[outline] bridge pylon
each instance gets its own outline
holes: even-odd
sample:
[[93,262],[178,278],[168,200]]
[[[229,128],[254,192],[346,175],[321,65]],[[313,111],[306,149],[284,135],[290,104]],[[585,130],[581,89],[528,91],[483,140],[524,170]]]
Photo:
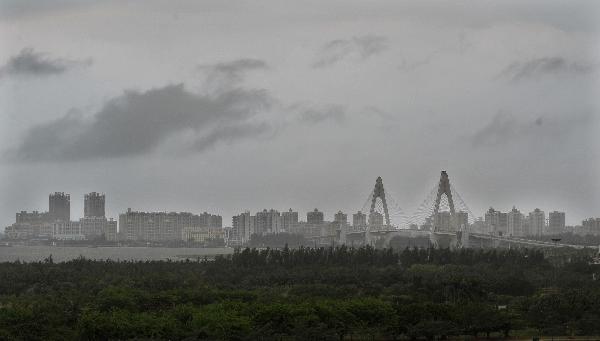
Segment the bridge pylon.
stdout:
[[383,206],[385,221],[386,225],[389,226],[391,225],[389,215],[388,208],[386,200],[385,193],[383,185],[382,178],[379,176],[376,180],[376,182],[372,196],[370,211],[370,214],[374,214],[375,210],[376,199],[379,198],[381,199]]
[[435,217],[439,213],[439,209],[441,200],[441,196],[445,194],[447,198],[450,211],[451,218],[451,224],[455,219],[455,209],[452,194],[450,183],[448,175],[446,171],[441,171],[440,181],[439,182],[437,194],[435,202],[433,216]]

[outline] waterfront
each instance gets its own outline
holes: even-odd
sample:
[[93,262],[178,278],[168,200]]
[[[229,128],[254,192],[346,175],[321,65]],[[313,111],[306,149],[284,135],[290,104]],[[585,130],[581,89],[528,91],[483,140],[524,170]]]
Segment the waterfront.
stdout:
[[196,259],[199,257],[211,257],[221,254],[229,254],[233,252],[233,248],[180,248],[158,247],[91,247],[69,246],[26,246],[17,245],[10,247],[0,247],[0,262],[10,262],[19,260],[26,262],[33,262],[42,261],[51,255],[54,262],[61,262],[71,260],[82,256],[88,259],[103,260],[109,259],[114,260],[165,260],[169,259],[174,260]]

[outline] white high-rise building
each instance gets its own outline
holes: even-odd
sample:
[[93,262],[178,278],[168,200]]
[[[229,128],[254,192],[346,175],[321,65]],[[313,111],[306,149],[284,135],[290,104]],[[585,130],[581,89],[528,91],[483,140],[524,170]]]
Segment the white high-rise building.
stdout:
[[367,218],[366,214],[365,214],[360,211],[356,212],[358,213],[353,214],[353,227],[363,227],[367,225]]
[[507,217],[508,221],[508,236],[514,236],[519,237],[527,235],[523,228],[524,219],[525,219],[523,214],[513,206],[512,210],[508,213]]
[[565,232],[565,213],[563,212],[554,211],[549,213],[548,228],[547,230],[548,234],[559,234]]
[[545,213],[538,208],[537,207],[534,211],[530,212],[528,217],[529,223],[529,235],[542,236],[545,229]]
[[240,245],[248,242],[253,234],[255,233],[255,217],[250,215],[250,211],[247,211],[233,217],[232,225],[232,229],[230,237],[230,242],[234,244],[238,244]]
[[274,234],[282,232],[282,221],[280,213],[276,210],[272,209],[268,211],[265,209],[261,212],[257,212],[255,218],[255,233],[261,235],[270,234]]
[[285,211],[281,213],[282,226],[281,229],[286,232],[290,232],[291,231],[298,225],[299,219],[298,212],[294,211],[291,208],[287,211]]

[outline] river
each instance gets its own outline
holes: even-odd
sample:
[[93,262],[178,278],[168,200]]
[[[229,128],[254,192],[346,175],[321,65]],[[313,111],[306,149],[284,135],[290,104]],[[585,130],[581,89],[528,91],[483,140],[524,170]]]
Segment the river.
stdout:
[[74,259],[82,256],[88,259],[103,260],[109,259],[114,260],[180,260],[210,257],[220,254],[229,254],[233,253],[233,248],[179,248],[157,247],[91,247],[69,246],[19,246],[15,245],[10,247],[0,247],[0,262],[10,262],[19,260],[26,262],[33,262],[42,261],[51,255],[54,262],[62,262]]

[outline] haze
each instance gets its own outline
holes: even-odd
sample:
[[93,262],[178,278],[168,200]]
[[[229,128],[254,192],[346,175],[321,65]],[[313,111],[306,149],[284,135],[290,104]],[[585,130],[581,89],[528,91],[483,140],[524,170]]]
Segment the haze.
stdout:
[[70,192],[72,220],[82,215],[83,194],[91,191],[106,192],[107,216],[115,217],[124,210],[213,212],[223,216],[225,226],[231,225],[231,216],[245,210],[294,208],[302,214],[317,207],[329,217],[339,210],[351,213],[361,208],[379,175],[390,193],[404,211],[411,213],[435,186],[441,170],[447,170],[453,183],[473,212],[480,216],[489,206],[506,211],[514,205],[526,213],[536,208],[566,211],[567,224],[578,224],[585,218],[600,215],[600,154],[599,83],[600,52],[599,3],[591,1],[422,2],[372,1],[259,2],[191,1],[46,1],[0,1],[0,223],[10,226],[18,210],[46,210],[49,192]]

